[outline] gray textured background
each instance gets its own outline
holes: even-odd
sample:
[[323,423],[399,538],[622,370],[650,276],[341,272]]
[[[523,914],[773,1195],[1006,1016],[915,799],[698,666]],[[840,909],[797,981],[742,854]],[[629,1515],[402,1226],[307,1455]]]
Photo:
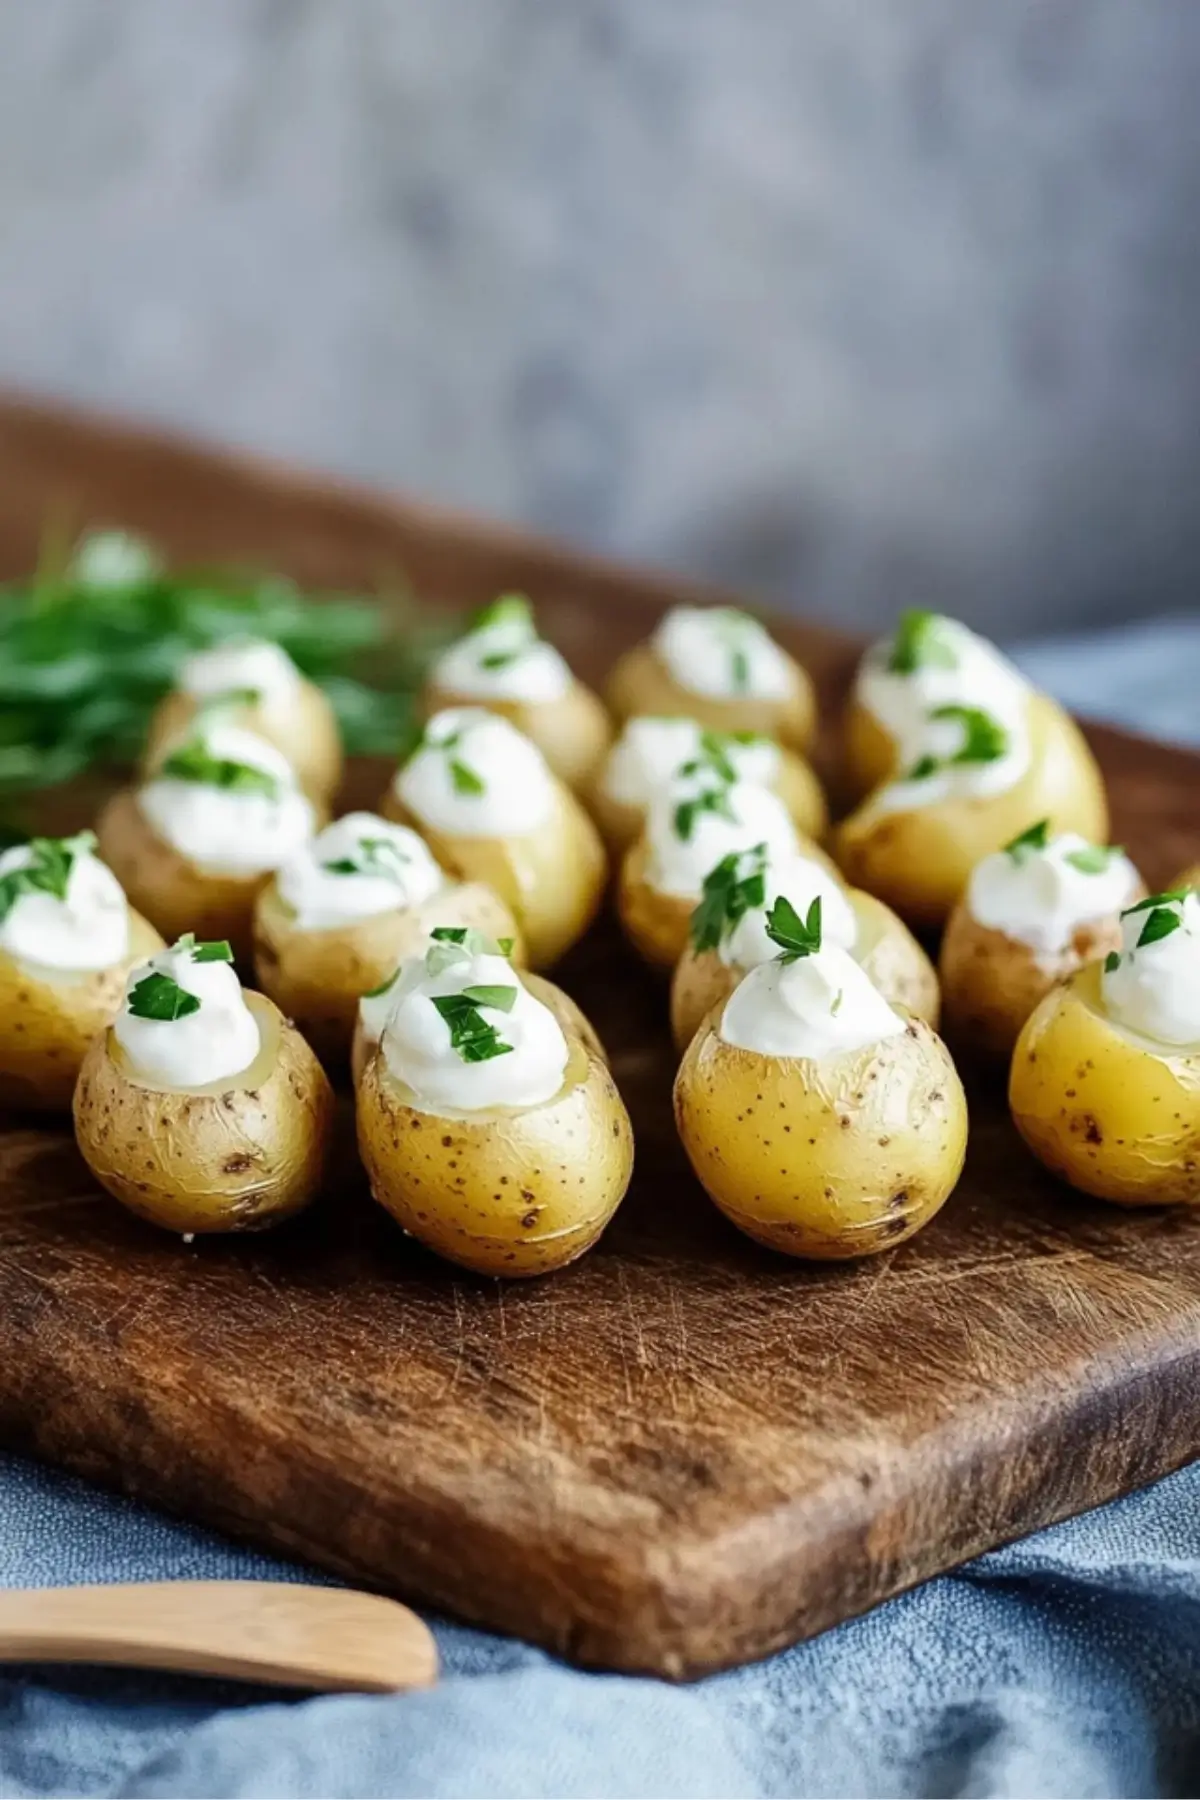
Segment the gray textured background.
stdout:
[[860,620],[922,598],[1006,629],[1191,607],[1200,571],[1200,0],[0,0],[0,380],[122,406],[217,436],[546,526],[598,545],[740,582],[809,609]]

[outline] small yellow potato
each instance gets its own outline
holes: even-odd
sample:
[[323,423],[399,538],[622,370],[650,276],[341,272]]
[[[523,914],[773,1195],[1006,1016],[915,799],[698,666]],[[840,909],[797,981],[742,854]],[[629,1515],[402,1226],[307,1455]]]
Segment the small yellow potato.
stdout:
[[952,1042],[992,1058],[1008,1059],[1027,1019],[1045,995],[1055,986],[1086,965],[1120,946],[1120,923],[1114,916],[1083,923],[1056,955],[1042,954],[1000,931],[979,924],[961,901],[951,914],[941,946],[939,968],[945,1012],[945,1032]]
[[[337,720],[326,694],[315,684],[301,676],[293,698],[285,708],[255,701],[232,702],[221,707],[227,721],[264,739],[284,755],[295,770],[299,785],[313,798],[328,805],[340,786],[343,768],[343,752]],[[143,777],[152,774],[173,745],[186,738],[205,702],[177,689],[164,697],[151,719],[141,765]]]

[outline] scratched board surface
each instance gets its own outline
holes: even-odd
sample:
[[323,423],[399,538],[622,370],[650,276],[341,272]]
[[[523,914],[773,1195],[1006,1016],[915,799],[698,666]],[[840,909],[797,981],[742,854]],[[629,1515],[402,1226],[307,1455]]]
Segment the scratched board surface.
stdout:
[[[754,1657],[841,1619],[992,1544],[1151,1479],[1200,1452],[1200,1220],[1157,1212],[1134,1217],[1077,1199],[1041,1173],[1016,1142],[997,1091],[974,1091],[968,1170],[944,1213],[909,1245],[856,1267],[802,1268],[755,1248],[720,1219],[691,1178],[673,1135],[664,997],[603,924],[559,973],[602,1029],[638,1135],[631,1195],[596,1252],[562,1276],[506,1287],[461,1275],[407,1242],[369,1202],[348,1135],[325,1194],[308,1217],[268,1237],[182,1246],[143,1227],[94,1190],[66,1131],[10,1119],[0,1135],[0,1434],[8,1443],[229,1531],[598,1664],[684,1675]],[[508,533],[13,403],[0,408],[0,571],[27,566],[46,510],[149,530],[177,557],[249,556],[322,584],[371,581],[400,567],[432,602],[477,602],[501,587],[525,585],[541,603],[549,632],[592,678],[684,587],[602,566]],[[1156,882],[1200,849],[1193,802],[1196,759],[1098,730],[1120,835]],[[853,648],[824,633],[790,632],[834,713]],[[100,783],[65,800],[60,823],[85,817]],[[380,770],[356,770],[361,794],[378,792]]]

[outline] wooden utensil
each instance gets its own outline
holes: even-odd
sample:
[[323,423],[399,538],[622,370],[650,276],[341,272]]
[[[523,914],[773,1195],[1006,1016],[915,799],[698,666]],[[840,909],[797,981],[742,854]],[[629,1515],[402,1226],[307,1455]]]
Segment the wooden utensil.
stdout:
[[383,1692],[433,1685],[437,1678],[437,1651],[430,1631],[411,1609],[381,1596],[344,1589],[277,1582],[213,1580],[86,1586],[0,1591],[0,1662],[89,1663],[160,1669],[314,1689]]

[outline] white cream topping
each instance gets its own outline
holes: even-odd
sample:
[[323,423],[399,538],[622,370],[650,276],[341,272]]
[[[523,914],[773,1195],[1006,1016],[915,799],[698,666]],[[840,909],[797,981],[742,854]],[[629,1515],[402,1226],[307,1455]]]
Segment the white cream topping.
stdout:
[[767,932],[768,911],[781,896],[789,901],[803,920],[816,898],[821,899],[822,944],[852,950],[857,938],[857,920],[844,888],[829,870],[801,854],[766,866],[764,906],[746,911],[727,936],[723,937],[718,952],[721,962],[747,970],[777,957],[780,949]]
[[[706,875],[730,852],[745,851],[765,842],[768,859],[786,860],[798,852],[799,842],[792,820],[781,800],[770,790],[745,780],[729,784],[689,777],[677,777],[665,792],[660,792],[648,808],[646,827],[647,854],[645,872],[647,884],[661,893],[687,898],[699,898]],[[712,796],[713,806],[700,804],[705,794]]]
[[1068,832],[1049,839],[1044,847],[1016,846],[987,856],[973,869],[966,892],[967,911],[979,924],[1001,933],[1043,955],[1056,955],[1069,946],[1077,928],[1118,913],[1131,899],[1139,884],[1138,873],[1127,857],[1116,850],[1097,868],[1097,850],[1078,834]]
[[162,566],[159,557],[150,545],[135,535],[118,530],[91,532],[81,541],[72,560],[71,573],[78,583],[95,591],[106,591],[145,583],[158,574]]
[[229,641],[195,653],[184,661],[178,675],[178,687],[196,700],[209,701],[229,694],[253,691],[264,710],[287,709],[294,700],[301,681],[299,670],[285,651],[276,643],[258,638]]
[[[258,1054],[261,1040],[258,1024],[246,1004],[240,982],[228,962],[195,962],[191,948],[177,946],[163,951],[136,968],[128,978],[124,1003],[111,1028],[135,1075],[149,1085],[167,1090],[197,1087],[232,1077],[247,1069]],[[197,1010],[175,1019],[138,1017],[130,1011],[130,1001],[135,989],[153,975],[164,976],[201,1002]]]
[[748,614],[726,607],[702,608],[682,606],[669,610],[658,626],[651,642],[676,685],[705,697],[726,700],[749,699],[786,699],[795,691],[796,679],[792,663],[759,622]]
[[294,772],[284,755],[253,733],[214,718],[171,749],[182,750],[197,743],[214,759],[245,765],[272,779],[272,792],[242,790],[160,773],[138,790],[137,803],[154,832],[196,867],[208,873],[247,876],[274,871],[310,837],[316,815],[310,802],[297,785]]
[[[106,969],[123,960],[129,949],[128,909],[125,895],[114,874],[87,849],[73,854],[63,897],[38,889],[18,893],[0,924],[0,948],[16,959],[63,971],[90,971]],[[0,879],[37,865],[39,859],[32,845],[19,845],[0,855]]]
[[[960,717],[926,717],[914,756],[904,764],[904,774],[876,790],[864,804],[863,813],[908,812],[951,801],[987,798],[1007,791],[1025,776],[1031,761],[1031,745],[1023,706],[1020,715],[988,713],[1003,734],[998,753],[985,758],[969,756],[968,727]],[[935,765],[929,773],[916,774],[922,758],[928,758]]]
[[539,750],[507,720],[477,708],[443,709],[429,721],[420,747],[397,772],[392,785],[397,796],[424,825],[459,836],[489,838],[520,836],[537,831],[553,813],[556,794],[555,782]]
[[537,635],[531,613],[518,602],[506,608],[503,601],[485,615],[482,622],[444,652],[434,665],[433,679],[441,688],[479,700],[496,699],[537,704],[560,699],[570,688],[573,678],[569,667],[559,651]]
[[[489,953],[467,953],[440,973],[430,973],[427,957],[406,960],[392,989],[380,1048],[390,1075],[410,1089],[418,1109],[443,1115],[478,1112],[500,1107],[531,1108],[552,1099],[561,1088],[570,1054],[565,1036],[553,1014],[529,993],[506,958]],[[465,1061],[454,1045],[451,1026],[434,1005],[434,999],[465,995],[463,991],[489,987],[516,991],[509,1011],[481,1003],[476,1013],[509,1049],[484,1061]]]
[[705,738],[714,738],[739,779],[769,786],[777,779],[780,763],[780,747],[767,738],[754,738],[741,743],[727,734],[710,734],[696,721],[682,717],[641,716],[629,719],[609,754],[599,780],[603,793],[619,804],[645,808],[682,767],[702,756]]
[[1200,1045],[1200,894],[1190,889],[1183,899],[1166,908],[1180,923],[1166,935],[1138,947],[1154,909],[1140,907],[1127,913],[1122,920],[1123,945],[1118,964],[1111,969],[1107,962],[1101,977],[1103,1003],[1111,1019],[1147,1040],[1175,1049]]
[[897,743],[899,770],[907,770],[927,750],[926,725],[929,714],[946,703],[978,707],[1013,727],[1022,723],[1030,689],[1021,674],[996,647],[959,622],[939,615],[930,617],[931,652],[926,660],[918,654],[917,666],[908,673],[889,669],[896,639],[888,639],[872,647],[861,662],[855,686],[856,697]]
[[771,961],[751,969],[728,1000],[720,1018],[719,1036],[731,1045],[771,1057],[794,1057],[818,1060],[855,1051],[902,1032],[906,1026],[846,950],[831,945],[811,955],[786,963]]
[[355,812],[333,822],[288,859],[276,874],[279,896],[293,909],[296,925],[302,930],[320,931],[418,905],[438,891],[446,879],[426,844],[414,831],[366,812]]

